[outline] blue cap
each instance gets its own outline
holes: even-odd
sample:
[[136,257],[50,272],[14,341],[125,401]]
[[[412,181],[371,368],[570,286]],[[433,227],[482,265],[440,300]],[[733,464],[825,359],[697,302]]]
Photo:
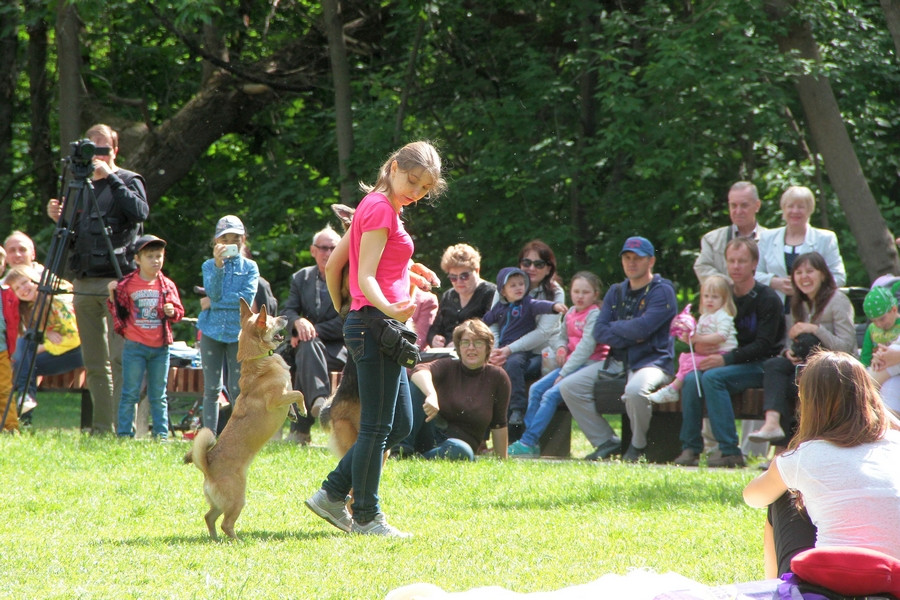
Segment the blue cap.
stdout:
[[215,233],[215,237],[218,238],[229,233],[234,233],[240,235],[245,235],[245,229],[243,224],[237,216],[231,215],[226,215],[217,222]]
[[638,236],[634,236],[627,239],[620,254],[620,255],[626,252],[632,252],[640,256],[649,257],[655,257],[655,252],[652,243],[646,238]]

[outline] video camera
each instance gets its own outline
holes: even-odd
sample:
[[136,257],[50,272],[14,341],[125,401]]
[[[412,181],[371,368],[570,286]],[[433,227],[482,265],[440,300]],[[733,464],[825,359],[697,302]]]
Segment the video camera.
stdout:
[[89,178],[93,171],[93,156],[107,156],[111,152],[109,147],[97,147],[94,142],[89,139],[85,138],[77,141],[70,142],[70,155],[65,159],[70,166],[76,178],[85,179]]

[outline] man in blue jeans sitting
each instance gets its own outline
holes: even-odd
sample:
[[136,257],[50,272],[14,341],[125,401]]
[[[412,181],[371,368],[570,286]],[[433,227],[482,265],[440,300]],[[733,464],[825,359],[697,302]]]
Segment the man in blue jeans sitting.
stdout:
[[[728,274],[733,282],[733,291],[737,312],[734,320],[737,331],[738,347],[722,356],[703,344],[695,344],[694,352],[708,355],[697,364],[698,372],[687,374],[681,394],[683,421],[680,435],[683,451],[675,460],[676,465],[697,466],[703,447],[701,432],[704,401],[714,436],[719,443],[721,456],[708,458],[709,467],[744,467],[743,456],[739,447],[731,396],[750,388],[763,387],[763,360],[778,354],[782,349],[785,330],[783,303],[772,289],[755,281],[754,276],[759,257],[759,251],[755,240],[741,237],[732,239],[727,245],[725,251]],[[699,376],[702,397],[699,396],[695,379]]]

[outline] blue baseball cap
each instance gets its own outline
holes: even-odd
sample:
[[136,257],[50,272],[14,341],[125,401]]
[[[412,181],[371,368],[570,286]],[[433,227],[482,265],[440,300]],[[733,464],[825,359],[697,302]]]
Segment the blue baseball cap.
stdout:
[[646,238],[638,236],[634,236],[627,239],[620,254],[620,256],[626,252],[632,252],[640,256],[649,257],[655,257],[655,252],[652,243]]

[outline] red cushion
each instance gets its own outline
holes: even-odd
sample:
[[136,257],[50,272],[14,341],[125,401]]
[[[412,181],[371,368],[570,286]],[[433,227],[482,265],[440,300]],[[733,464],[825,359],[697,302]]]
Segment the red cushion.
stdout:
[[900,596],[900,560],[880,552],[861,548],[836,546],[810,549],[795,556],[791,561],[791,571],[805,581],[848,596],[865,595],[884,593]]

